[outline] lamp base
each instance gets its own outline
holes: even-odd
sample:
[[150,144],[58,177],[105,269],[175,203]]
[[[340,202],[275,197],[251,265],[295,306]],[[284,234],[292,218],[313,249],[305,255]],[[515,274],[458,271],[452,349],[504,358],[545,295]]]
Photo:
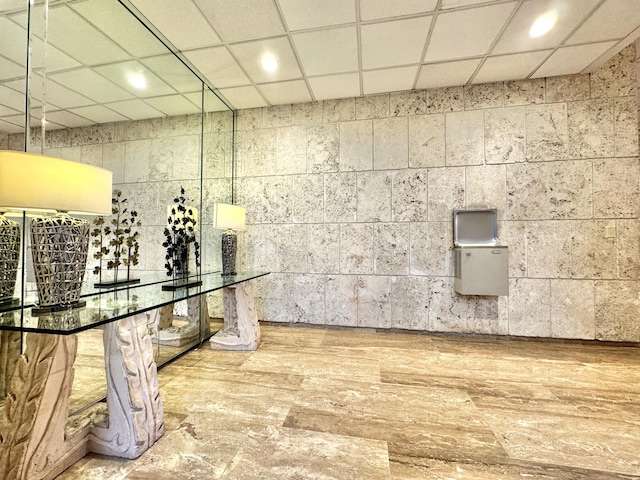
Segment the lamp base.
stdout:
[[67,309],[78,303],[86,265],[90,227],[87,221],[71,217],[63,211],[52,217],[34,217],[31,223],[32,253],[34,270],[38,293],[38,308],[58,308]]
[[236,265],[237,239],[236,233],[232,230],[227,230],[222,235],[222,276],[232,276],[237,274],[235,269]]
[[20,250],[20,229],[18,223],[5,217],[0,212],[0,306],[13,300],[15,289]]

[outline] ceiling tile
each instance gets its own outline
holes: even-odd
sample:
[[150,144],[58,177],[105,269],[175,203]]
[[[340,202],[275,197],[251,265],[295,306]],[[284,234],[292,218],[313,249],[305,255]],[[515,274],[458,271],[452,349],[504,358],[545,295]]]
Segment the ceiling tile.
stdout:
[[[65,5],[55,5],[50,8],[49,17],[48,41],[50,45],[54,46],[84,65],[91,65],[116,61],[120,61],[130,58],[130,55],[104,34],[86,21],[79,15]],[[34,33],[38,37],[43,38],[44,24],[42,6],[37,5],[32,16]],[[27,22],[23,17],[22,21]]]
[[514,54],[487,58],[478,72],[472,80],[472,83],[489,83],[498,81],[517,80],[527,78],[548,55],[552,53],[552,49],[543,51]]
[[161,117],[165,115],[148,105],[142,100],[136,99],[110,103],[105,106],[132,120],[141,120],[151,118]]
[[25,107],[25,102],[24,95],[23,91],[19,91],[11,88],[7,88],[5,85],[0,85],[0,104],[6,105],[12,108],[20,111],[24,111]]
[[[292,48],[287,37],[278,37],[269,39],[232,45],[230,48],[243,69],[254,83],[262,83],[300,78],[302,75]],[[278,62],[278,67],[276,71],[272,72],[268,72],[263,69],[261,65],[261,59],[266,56],[274,57]]]
[[206,19],[192,0],[133,0],[133,3],[152,24],[180,50],[186,50],[216,45],[220,43],[220,39]]
[[107,35],[133,56],[148,56],[166,53],[167,49],[154,35],[145,28],[141,28],[139,21],[135,18],[121,5],[117,2],[104,2],[104,0],[88,0],[69,4],[72,8],[89,22]]
[[[559,2],[555,0],[528,0],[520,6],[491,53],[496,54],[521,52],[555,47],[576,28],[601,0],[581,0],[577,2]],[[558,19],[553,29],[545,35],[537,38],[531,38],[528,33],[531,26],[537,17],[552,10],[556,11]]]
[[236,61],[229,52],[226,47],[220,46],[186,52],[184,53],[187,59],[217,88],[222,88],[240,85],[245,85],[251,83]]
[[11,134],[18,133],[22,133],[24,132],[24,128],[22,125],[18,125],[10,122],[3,118],[4,119],[0,119],[0,132],[8,133]]
[[271,105],[277,105],[293,103],[302,103],[312,101],[312,98],[304,80],[293,80],[293,81],[265,84],[259,86],[260,90],[267,99]]
[[358,70],[358,48],[356,27],[350,26],[292,34],[293,41],[306,75],[311,76],[346,72]]
[[416,86],[416,88],[422,89],[431,88],[437,88],[451,86],[457,86],[466,84],[477,68],[482,59],[470,59],[464,60],[433,64],[422,65]]
[[[223,102],[219,98],[214,95],[209,94],[205,96],[205,100],[204,109],[205,112],[224,111],[229,110]],[[182,95],[196,105],[200,105],[202,101],[202,92],[192,92]]]
[[363,21],[378,19],[433,12],[437,4],[437,0],[396,0],[392,1],[386,0],[360,0],[360,14]]
[[26,75],[24,67],[1,56],[0,57],[0,80],[8,79]]
[[20,111],[1,104],[0,102],[0,116],[15,115],[19,114],[21,112]]
[[371,69],[420,63],[432,16],[414,18],[366,25],[361,26],[362,58],[363,69]]
[[316,100],[337,99],[342,98],[357,97],[361,95],[360,88],[360,81],[358,73],[347,73],[349,74],[332,75],[320,77],[310,78],[308,80],[314,96]]
[[510,2],[502,4],[493,5],[440,14],[437,18],[431,39],[424,60],[430,62],[476,56],[485,54],[488,50],[518,2]]
[[[48,105],[52,104],[60,108],[68,108],[89,105],[96,102],[67,88],[51,80],[50,74],[47,78],[46,93],[46,101]],[[39,103],[42,96],[42,77],[36,74],[32,74],[30,89],[31,93],[31,101]],[[26,89],[25,81],[22,79],[17,81],[4,83],[6,85],[19,92],[22,97]]]
[[417,66],[406,67],[369,71],[363,72],[363,95],[378,93],[399,91],[412,89],[418,68]]
[[47,122],[52,122],[57,124],[63,127],[70,128],[74,128],[91,125],[95,123],[95,122],[65,110],[55,111],[47,112],[46,115]]
[[88,68],[84,68],[67,72],[62,72],[49,75],[49,78],[78,93],[94,100],[98,103],[103,103],[121,100],[131,98],[132,95],[95,72]]
[[146,103],[168,116],[173,116],[193,114],[200,113],[201,109],[183,96],[178,94],[166,96],[154,97],[145,99]]
[[224,42],[236,42],[280,35],[285,33],[280,17],[273,0],[194,0]]
[[[133,95],[140,98],[173,94],[176,91],[168,85],[152,72],[139,62],[135,61],[128,61],[95,67],[92,69]],[[131,85],[129,78],[132,75],[139,75],[143,77],[147,85],[146,89],[138,89]]]
[[86,118],[96,123],[109,123],[129,120],[127,118],[102,105],[90,105],[92,106],[81,107],[70,109],[69,111]]
[[448,9],[478,5],[482,4],[495,3],[501,0],[442,0],[441,9]]
[[596,11],[569,39],[566,43],[571,44],[594,42],[624,38],[634,30],[640,26],[640,3],[636,0],[606,0]]
[[22,10],[26,8],[25,0],[2,0],[0,3],[0,13],[13,11],[16,10]]
[[355,0],[278,0],[285,21],[290,31],[313,28],[337,25],[354,22],[356,21],[356,11]]
[[264,100],[257,89],[253,86],[244,86],[240,87],[220,89],[220,93],[230,102],[235,109],[262,107],[269,105]]
[[188,68],[173,55],[168,54],[155,57],[140,59],[141,64],[142,63],[161,78],[165,82],[178,92],[183,93],[190,92],[201,89],[202,83]]
[[579,73],[587,67],[603,53],[617,42],[604,42],[597,44],[575,46],[560,48],[531,76],[535,78]]

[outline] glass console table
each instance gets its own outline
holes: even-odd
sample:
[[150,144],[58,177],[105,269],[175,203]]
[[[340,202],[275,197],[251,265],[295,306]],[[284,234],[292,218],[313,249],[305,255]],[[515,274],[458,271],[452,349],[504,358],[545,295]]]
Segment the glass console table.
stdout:
[[[209,328],[205,294],[218,290],[223,290],[224,327],[210,339],[212,348],[231,350],[255,350],[260,342],[259,328],[249,281],[265,276],[269,272],[244,272],[227,278],[215,273],[199,275],[202,285],[173,291],[162,291],[160,279],[113,290],[96,289],[85,294],[86,306],[74,309],[34,316],[29,305],[0,312],[0,331],[3,341],[12,336],[20,339],[20,332],[25,333],[24,353],[18,357],[11,383],[11,393],[3,405],[6,422],[0,422],[0,471],[10,473],[6,478],[25,480],[53,478],[89,452],[135,459],[153,445],[164,433],[164,417],[149,327],[150,322],[161,320],[163,310],[172,309],[174,301],[187,300],[189,310],[197,311],[201,326],[205,317]],[[77,333],[94,328],[102,328],[107,386],[107,415],[99,405],[83,419],[74,421],[81,427],[70,430],[67,426],[69,397],[73,380],[73,364],[77,353]]]

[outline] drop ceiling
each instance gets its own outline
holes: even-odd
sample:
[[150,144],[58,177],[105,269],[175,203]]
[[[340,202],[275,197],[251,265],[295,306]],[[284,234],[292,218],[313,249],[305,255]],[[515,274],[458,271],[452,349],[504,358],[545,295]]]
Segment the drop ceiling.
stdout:
[[[127,0],[140,17],[178,50],[183,58],[236,109],[333,99],[398,91],[522,79],[590,72],[640,36],[640,0]],[[100,123],[198,112],[200,83],[114,0],[51,1],[48,37],[46,107],[52,128],[71,127]],[[26,19],[23,0],[0,0],[0,132],[22,132],[24,104],[24,44]],[[535,17],[555,8],[560,19],[547,35],[532,40],[527,33]],[[145,72],[150,87],[145,93],[134,89],[124,81],[127,71]],[[280,67],[270,74],[261,68],[260,61],[265,54],[276,58]],[[37,86],[43,60],[36,55],[33,61]],[[43,31],[43,16],[35,17],[37,33]],[[210,110],[225,108],[222,102],[211,102]],[[42,34],[35,40],[42,46]]]

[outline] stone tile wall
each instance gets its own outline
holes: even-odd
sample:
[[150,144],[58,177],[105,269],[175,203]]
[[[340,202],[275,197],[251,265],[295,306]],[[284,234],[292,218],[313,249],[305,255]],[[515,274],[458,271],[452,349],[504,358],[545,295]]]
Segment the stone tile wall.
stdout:
[[[247,207],[249,229],[240,235],[244,268],[273,272],[256,284],[260,317],[270,321],[420,330],[627,341],[640,341],[640,325],[638,321],[640,253],[637,77],[635,49],[632,44],[593,74],[397,93],[239,111],[236,151],[238,169],[237,202]],[[506,297],[460,296],[453,292],[452,209],[477,206],[498,208],[500,240],[510,247],[510,295]]]

